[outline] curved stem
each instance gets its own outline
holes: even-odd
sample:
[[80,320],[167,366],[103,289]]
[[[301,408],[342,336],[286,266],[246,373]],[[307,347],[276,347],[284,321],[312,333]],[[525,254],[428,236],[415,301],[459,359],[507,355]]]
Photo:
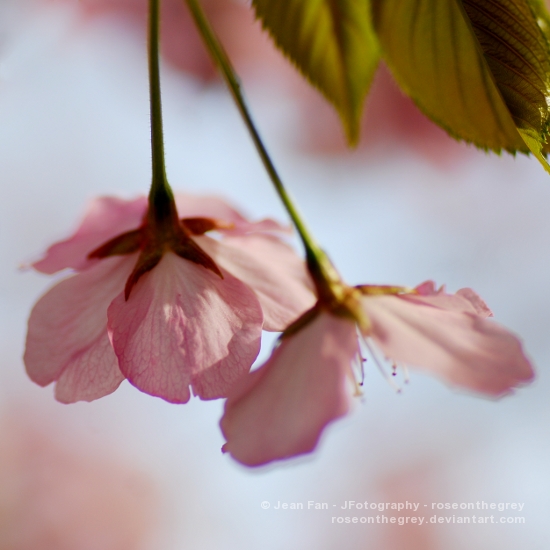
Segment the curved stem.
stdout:
[[317,263],[325,256],[321,249],[307,228],[284,186],[255,126],[242,93],[237,75],[228,57],[208,21],[200,5],[198,0],[185,0],[208,50],[223,76],[235,101],[269,176],[303,243],[309,261]]

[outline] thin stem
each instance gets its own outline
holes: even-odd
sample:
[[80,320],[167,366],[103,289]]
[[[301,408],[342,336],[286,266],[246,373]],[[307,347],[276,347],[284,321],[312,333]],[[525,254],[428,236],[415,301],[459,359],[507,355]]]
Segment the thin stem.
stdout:
[[324,254],[306,227],[297,209],[294,205],[282,182],[255,126],[242,93],[237,75],[228,57],[208,21],[200,5],[198,0],[186,0],[197,27],[212,57],[219,68],[228,86],[271,180],[304,245],[309,262],[319,263]]
[[161,100],[159,47],[160,39],[160,0],[149,0],[148,50],[151,130],[152,162],[152,183],[149,198],[150,202],[161,216],[167,205],[173,201],[173,195],[167,180],[165,166],[162,112]]

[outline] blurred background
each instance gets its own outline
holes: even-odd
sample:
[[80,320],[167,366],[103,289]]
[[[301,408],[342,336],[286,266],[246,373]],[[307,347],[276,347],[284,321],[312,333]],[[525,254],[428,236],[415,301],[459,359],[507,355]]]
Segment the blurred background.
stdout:
[[[356,400],[353,413],[328,428],[315,455],[260,469],[245,469],[220,452],[223,440],[217,424],[224,403],[195,400],[178,407],[141,393],[126,382],[113,394],[98,401],[65,406],[54,401],[52,388],[39,388],[26,377],[21,359],[28,315],[35,300],[52,285],[53,279],[19,268],[75,228],[88,200],[97,195],[115,194],[130,198],[147,192],[150,181],[149,120],[143,0],[0,0],[0,296],[0,550],[174,550],[178,549],[353,550],[542,550],[547,548],[550,501],[550,295],[547,291],[550,277],[550,180],[536,161],[523,157],[488,155],[452,141],[420,115],[381,68],[365,111],[364,138],[357,151],[346,151],[336,115],[292,71],[259,30],[244,2],[213,0],[204,2],[240,72],[256,121],[287,184],[312,229],[348,282],[413,285],[432,278],[452,291],[469,285],[488,301],[498,321],[520,334],[539,371],[536,382],[497,402],[468,396],[414,371],[402,394],[397,394],[372,366],[367,369],[363,397]],[[181,1],[167,0],[163,84],[168,175],[174,189],[225,196],[254,218],[269,216],[286,219],[228,94],[217,79],[190,26]],[[332,523],[335,513],[330,510],[275,510],[276,503],[312,501],[341,506],[345,501],[442,503],[484,502],[524,502],[524,525],[369,525]],[[268,355],[274,336],[266,337],[261,357]]]

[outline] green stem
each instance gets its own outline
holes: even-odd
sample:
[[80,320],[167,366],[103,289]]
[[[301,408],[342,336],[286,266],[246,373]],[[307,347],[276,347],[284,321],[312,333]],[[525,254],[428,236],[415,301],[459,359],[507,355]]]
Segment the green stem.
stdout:
[[152,182],[149,196],[149,200],[151,213],[157,221],[168,219],[172,213],[174,201],[173,194],[166,177],[163,130],[160,78],[160,57],[159,53],[160,35],[160,0],[149,0],[148,50],[151,130],[152,162]]
[[198,0],[185,0],[192,14],[193,18],[210,54],[219,68],[228,86],[271,180],[301,239],[305,248],[308,261],[316,263],[326,263],[320,260],[326,257],[317,243],[306,227],[297,209],[294,205],[282,182],[255,126],[247,106],[235,71],[228,57],[208,21],[200,5]]

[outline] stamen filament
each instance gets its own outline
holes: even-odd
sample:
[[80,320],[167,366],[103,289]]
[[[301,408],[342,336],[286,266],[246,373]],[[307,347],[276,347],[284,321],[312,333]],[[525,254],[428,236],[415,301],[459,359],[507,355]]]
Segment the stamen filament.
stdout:
[[[363,359],[361,355],[357,353],[352,360],[350,370],[348,371],[348,375],[353,385],[354,391],[354,397],[359,397],[363,396],[362,388],[364,380]],[[356,370],[360,370],[362,377],[361,383],[357,381],[357,377]]]
[[379,370],[382,375],[391,387],[399,394],[402,390],[396,385],[392,378],[383,367],[375,351],[366,338],[362,337],[362,341],[369,351],[372,357],[375,364]]
[[401,365],[402,369],[403,369],[404,383],[407,384],[409,383],[410,379],[409,374],[409,370],[407,366],[405,365]]

